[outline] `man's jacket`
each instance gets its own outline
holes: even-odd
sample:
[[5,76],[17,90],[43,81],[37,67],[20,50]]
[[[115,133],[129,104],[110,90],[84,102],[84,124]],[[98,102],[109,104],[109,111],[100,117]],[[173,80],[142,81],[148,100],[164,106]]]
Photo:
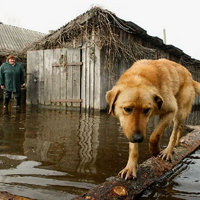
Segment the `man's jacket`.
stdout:
[[2,64],[0,68],[0,85],[4,85],[4,90],[12,92],[16,92],[20,90],[21,89],[21,85],[24,84],[24,73],[22,67],[19,63],[16,62],[14,66],[10,65],[9,62],[6,62]]

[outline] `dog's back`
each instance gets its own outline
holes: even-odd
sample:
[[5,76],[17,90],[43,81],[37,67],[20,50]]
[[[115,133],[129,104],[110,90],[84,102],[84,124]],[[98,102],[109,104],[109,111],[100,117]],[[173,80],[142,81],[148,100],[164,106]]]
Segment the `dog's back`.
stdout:
[[[175,63],[175,62],[164,59],[160,59],[158,60],[141,60],[134,63],[133,66],[126,71],[122,75],[117,83],[118,84],[141,84],[148,83],[153,85],[158,89],[161,94],[164,92],[169,92],[169,90],[174,94],[172,95],[176,95],[180,89],[181,88],[185,85],[193,85],[193,81],[192,77],[190,73],[186,68],[179,64]],[[135,79],[136,81],[133,80]],[[138,80],[140,79],[141,81]]]

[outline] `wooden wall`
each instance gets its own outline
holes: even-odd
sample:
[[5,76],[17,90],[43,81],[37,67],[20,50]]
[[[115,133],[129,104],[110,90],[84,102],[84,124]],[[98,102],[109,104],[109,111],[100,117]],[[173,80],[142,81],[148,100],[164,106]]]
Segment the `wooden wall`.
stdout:
[[[80,102],[78,102],[80,99],[80,78],[81,72],[80,53],[80,49],[75,49],[72,48],[68,49],[59,49],[49,50],[29,51],[27,55],[27,101],[26,99],[27,104],[57,105],[71,106],[76,107],[80,106]],[[72,101],[76,99],[78,101]]]
[[[91,33],[90,40],[82,44],[82,47],[76,48],[70,48],[56,49],[33,51],[29,51],[27,57],[27,104],[35,104],[70,107],[80,107],[86,109],[91,109],[104,110],[108,107],[105,98],[106,92],[111,89],[124,71],[130,67],[136,61],[126,60],[122,55],[119,60],[112,63],[113,59],[111,54],[109,67],[107,64],[106,55],[107,47],[102,47],[100,50],[95,43],[95,37]],[[166,58],[178,62],[180,58],[177,57],[172,54],[152,45],[152,44],[145,41],[145,45],[155,50],[155,58],[151,59],[162,58]],[[192,65],[190,66],[185,66],[193,75],[194,79],[200,82],[200,78],[198,74],[200,74],[200,68]],[[141,38],[135,38],[131,35],[126,38],[121,31],[119,36],[126,40],[134,40],[142,44],[143,42]],[[199,104],[199,97],[196,97],[195,104]],[[140,57],[136,59],[141,59],[144,57]]]
[[[80,107],[80,102],[76,102],[76,100],[81,100],[81,107],[87,109],[106,109],[106,101],[102,107],[100,97],[101,93],[102,94],[101,90],[100,59],[100,50],[94,46],[87,46],[87,44],[81,48],[83,49],[73,48],[61,49],[49,50],[29,51],[27,57],[27,104],[36,104],[57,106],[76,107]],[[59,64],[62,55],[66,56],[65,63]],[[103,92],[104,100],[106,90],[105,88]],[[80,63],[81,65],[76,64]]]

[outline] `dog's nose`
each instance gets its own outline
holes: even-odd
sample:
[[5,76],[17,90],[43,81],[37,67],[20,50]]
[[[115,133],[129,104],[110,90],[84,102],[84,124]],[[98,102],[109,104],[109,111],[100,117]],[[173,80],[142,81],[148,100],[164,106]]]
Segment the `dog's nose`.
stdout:
[[142,133],[134,133],[132,137],[133,142],[136,143],[141,143],[144,139],[144,137]]

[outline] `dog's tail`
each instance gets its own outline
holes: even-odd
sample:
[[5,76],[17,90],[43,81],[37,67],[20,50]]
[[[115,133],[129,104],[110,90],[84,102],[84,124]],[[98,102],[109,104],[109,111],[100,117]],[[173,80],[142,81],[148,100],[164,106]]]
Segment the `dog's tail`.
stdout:
[[196,81],[193,80],[193,84],[195,89],[195,93],[199,96],[200,96],[200,83]]

